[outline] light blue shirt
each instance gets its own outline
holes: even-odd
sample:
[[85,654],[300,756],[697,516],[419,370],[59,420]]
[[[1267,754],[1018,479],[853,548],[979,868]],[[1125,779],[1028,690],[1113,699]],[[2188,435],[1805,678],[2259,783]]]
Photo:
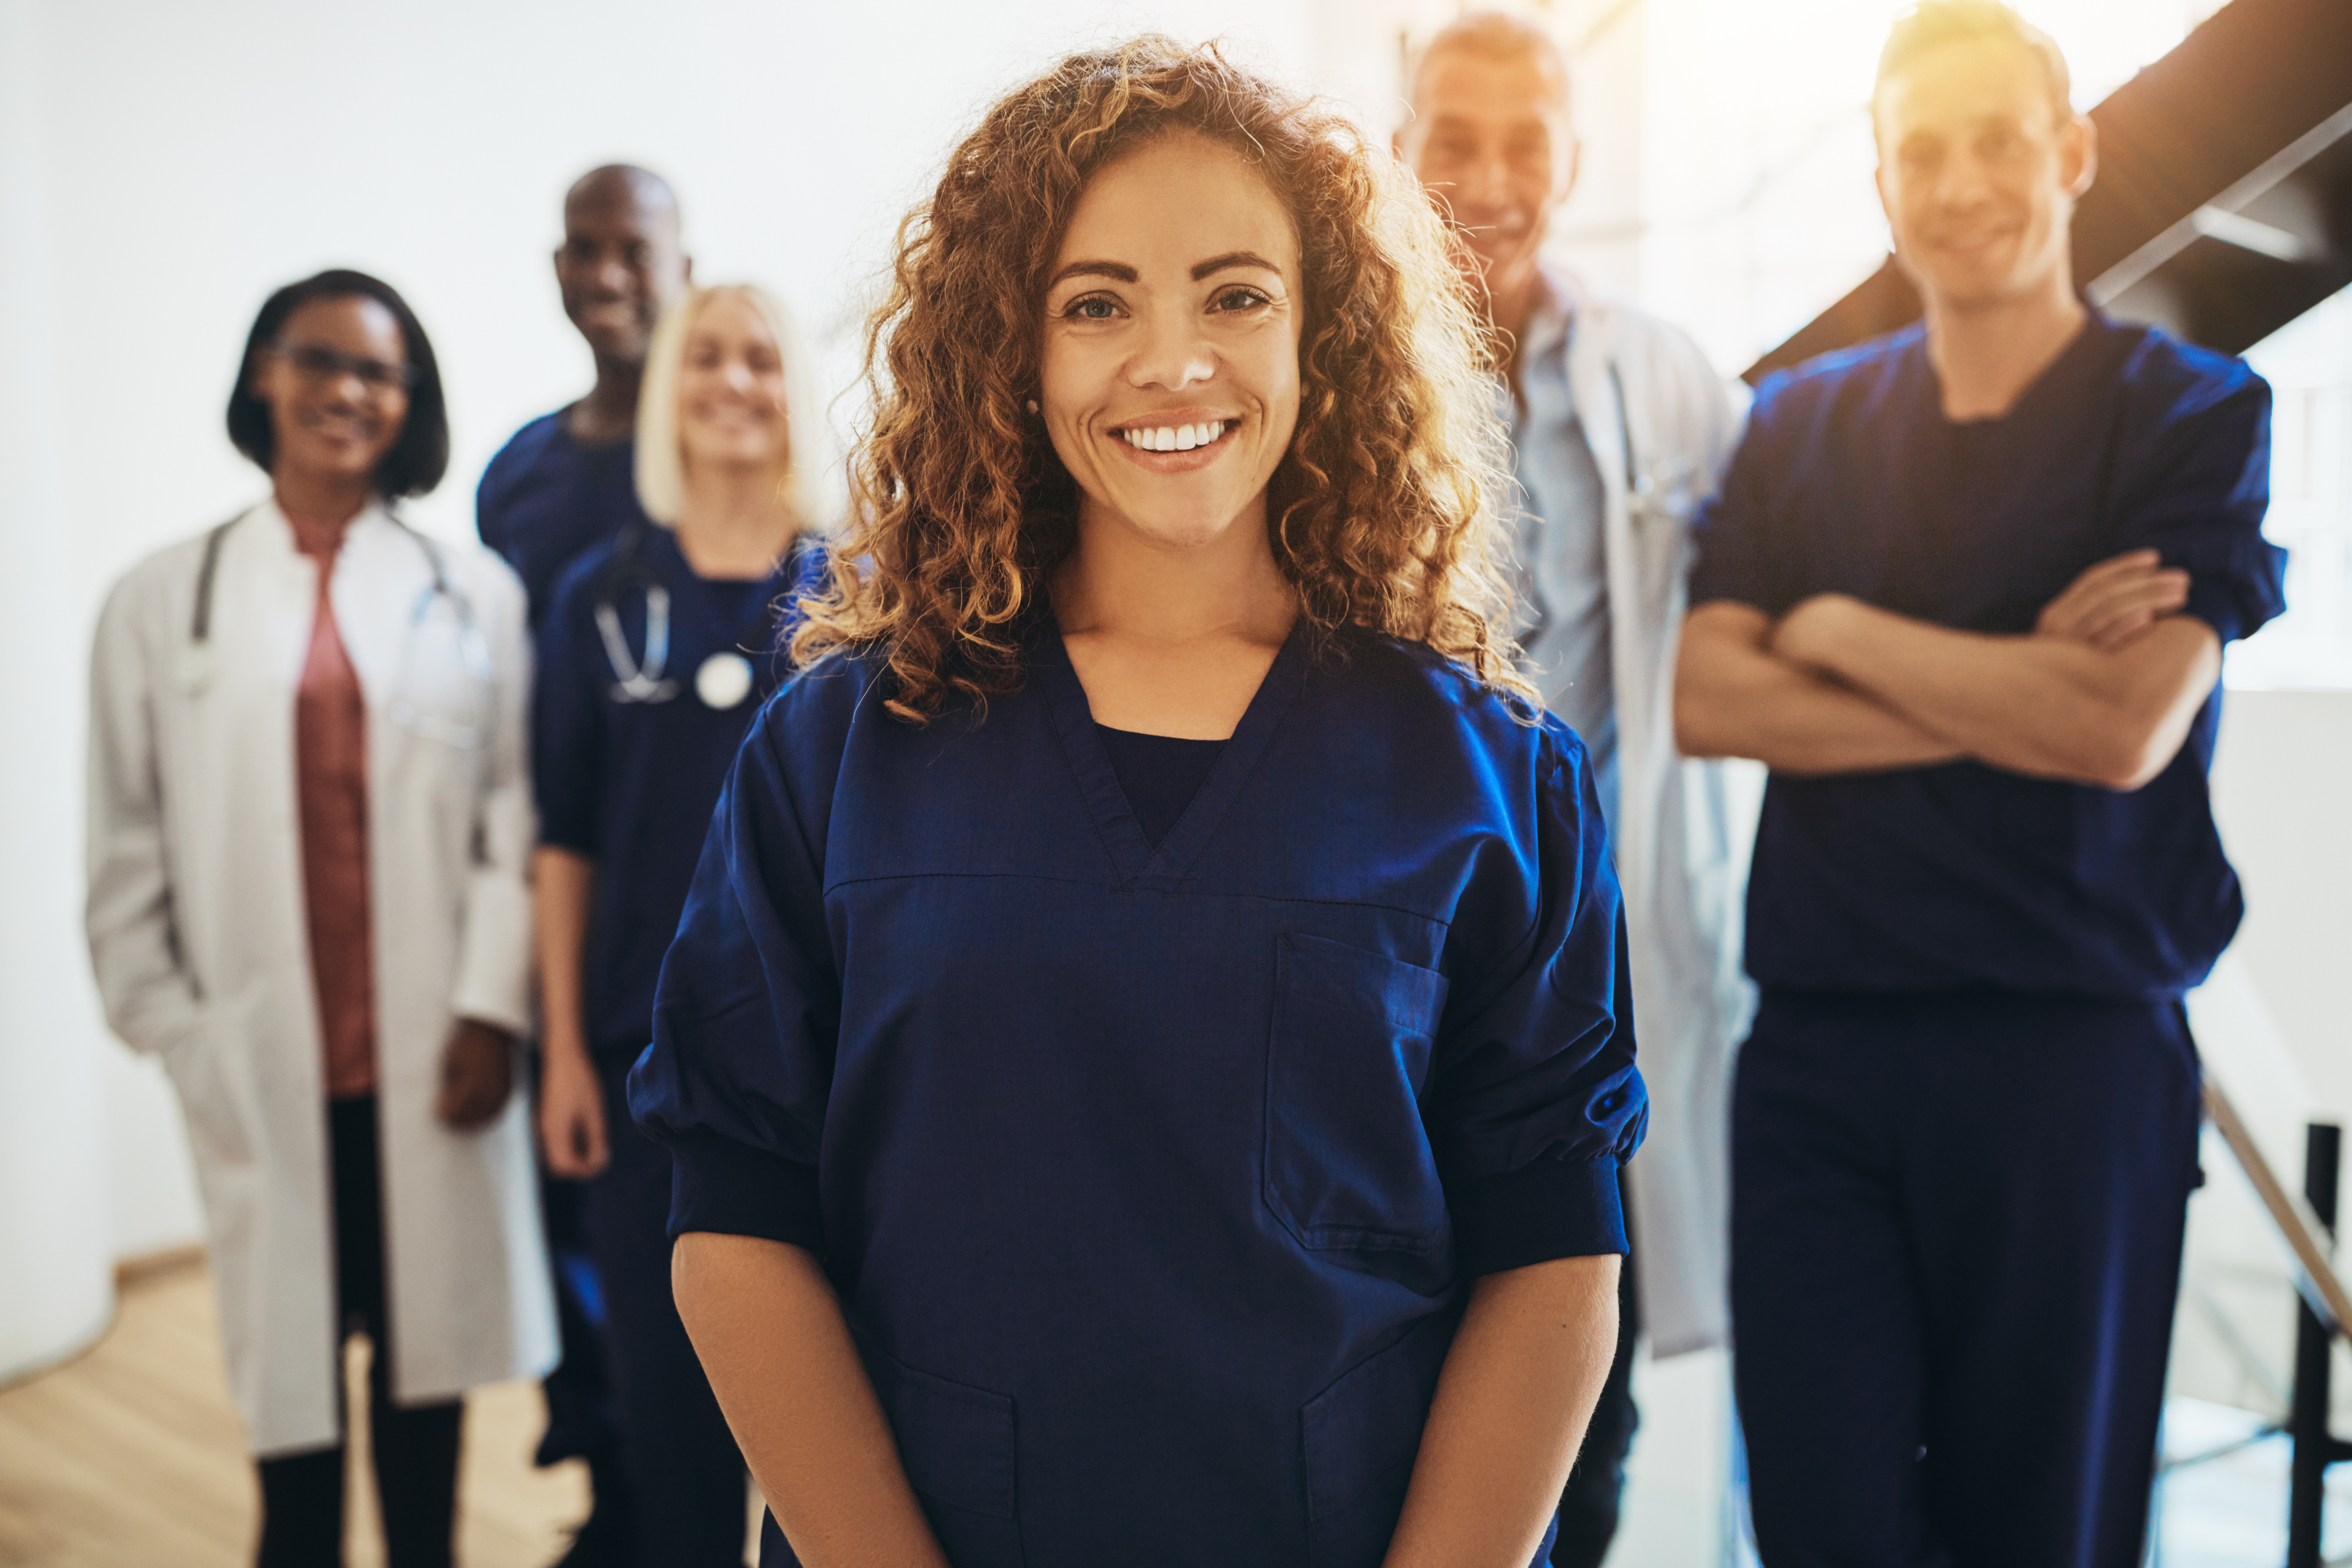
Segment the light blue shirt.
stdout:
[[1604,817],[1613,823],[1618,816],[1618,763],[1610,612],[1603,541],[1603,483],[1574,405],[1567,362],[1576,322],[1557,291],[1546,284],[1519,346],[1519,396],[1501,390],[1512,429],[1515,471],[1522,496],[1517,537],[1520,639],[1527,669],[1550,709],[1582,737],[1591,756]]

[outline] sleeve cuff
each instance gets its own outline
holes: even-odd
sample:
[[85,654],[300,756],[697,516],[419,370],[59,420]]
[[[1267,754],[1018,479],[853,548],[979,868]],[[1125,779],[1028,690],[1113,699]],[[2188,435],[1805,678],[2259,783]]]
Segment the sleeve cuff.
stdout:
[[529,1034],[532,1026],[531,967],[531,912],[529,889],[521,878],[495,868],[474,871],[468,886],[457,973],[451,994],[451,1009],[457,1016],[479,1019],[520,1035]]
[[673,1162],[672,1199],[667,1231],[672,1239],[688,1231],[703,1231],[756,1237],[800,1247],[821,1258],[824,1254],[823,1227],[815,1169],[709,1131],[695,1131],[667,1141]]
[[1472,1181],[1449,1195],[1459,1270],[1475,1278],[1564,1258],[1628,1253],[1617,1160],[1613,1154],[1589,1161],[1539,1160],[1521,1170]]
[[597,835],[593,825],[585,822],[574,822],[560,812],[550,812],[546,801],[540,802],[539,837],[540,847],[563,849],[587,858],[595,859],[598,855]]
[[2223,584],[2200,581],[2192,568],[2192,583],[2182,613],[2203,621],[2213,629],[2223,645],[2241,639],[2247,634],[2238,595]]

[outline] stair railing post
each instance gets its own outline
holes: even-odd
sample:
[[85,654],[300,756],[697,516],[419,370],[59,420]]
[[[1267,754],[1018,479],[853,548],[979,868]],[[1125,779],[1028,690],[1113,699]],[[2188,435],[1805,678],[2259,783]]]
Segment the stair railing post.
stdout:
[[[2295,1366],[2289,1425],[2293,1447],[2287,1568],[2320,1568],[2326,1471],[2339,1451],[2330,1427],[2332,1348],[2330,1332],[2307,1305],[2298,1299]],[[2332,1238],[2336,1229],[2342,1130],[2334,1124],[2315,1122],[2307,1126],[2304,1194]]]

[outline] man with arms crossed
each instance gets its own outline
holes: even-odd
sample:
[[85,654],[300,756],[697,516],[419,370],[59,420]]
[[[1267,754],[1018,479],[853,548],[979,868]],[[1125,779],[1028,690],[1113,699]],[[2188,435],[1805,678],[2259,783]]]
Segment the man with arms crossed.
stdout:
[[1738,972],[1737,873],[1720,765],[1688,763],[1675,751],[1669,701],[1690,513],[1712,487],[1738,430],[1728,392],[1691,341],[1674,328],[1590,294],[1575,278],[1538,258],[1549,220],[1574,184],[1580,148],[1570,116],[1570,70],[1556,43],[1529,20],[1486,12],[1458,18],[1423,48],[1409,81],[1412,114],[1395,148],[1462,229],[1505,363],[1498,410],[1511,426],[1522,505],[1523,648],[1548,704],[1587,742],[1623,885],[1643,1075],[1654,1099],[1648,1142],[1630,1166],[1633,1268],[1622,1273],[1618,1354],[1561,1507],[1554,1568],[1599,1564],[1616,1529],[1624,1467],[1637,1421],[1629,1385],[1632,1346],[1645,1316],[1654,1354],[1672,1354],[1724,1341],[1726,1087],[1729,1053],[1748,1018],[1748,991]]
[[1766,1563],[2129,1568],[2139,1561],[2189,1191],[2197,1180],[2198,1066],[2179,1001],[2229,942],[2242,908],[2207,800],[2222,646],[2280,611],[2283,557],[2257,531],[2266,504],[2268,390],[2242,363],[2099,315],[2074,290],[2068,244],[2072,207],[2095,174],[2094,127],[2069,107],[2064,64],[2049,40],[1993,0],[1922,0],[1886,43],[1874,100],[1881,193],[1900,260],[1925,300],[1925,322],[1766,382],[1720,499],[1703,519],[1675,695],[1678,735],[1693,753],[1761,758],[1772,770],[1751,878],[1747,963],[1763,994],[1735,1087],[1732,1296],[1754,1521]]

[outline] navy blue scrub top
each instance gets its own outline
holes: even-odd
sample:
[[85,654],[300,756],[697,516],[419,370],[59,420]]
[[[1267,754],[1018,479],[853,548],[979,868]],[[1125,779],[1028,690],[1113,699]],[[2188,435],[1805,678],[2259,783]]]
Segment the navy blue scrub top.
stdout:
[[[2042,606],[2094,563],[2145,547],[2191,574],[2188,608],[2227,642],[2249,635],[2283,608],[2284,553],[2259,535],[2267,501],[2269,387],[2242,363],[2095,313],[2080,333],[2002,418],[1948,421],[1918,326],[1797,367],[1764,382],[1723,490],[1699,521],[1690,601],[1738,600],[1777,617],[1811,595],[1838,590],[1910,617],[1981,634],[2029,634]],[[2169,766],[2135,793],[2022,776],[1970,762],[1867,775],[1770,776],[1749,883],[1747,967],[1766,986],[1886,993],[1969,986],[2125,998],[2170,998],[2201,981],[2240,922],[2242,897],[2214,828],[2206,784],[2220,718],[2218,685]]]
[[1392,1531],[1438,1373],[1474,1278],[1551,1258],[1624,1251],[1617,1175],[1647,1120],[1631,1035],[1621,902],[1582,744],[1556,719],[1531,725],[1428,648],[1350,631],[1317,654],[1296,630],[1191,803],[1155,849],[1131,813],[1051,619],[1034,631],[1022,689],[919,729],[884,711],[877,658],[837,657],[794,679],[765,709],[737,759],[659,986],[653,1044],[631,1076],[631,1109],[676,1157],[672,1228],[768,1237],[819,1254],[837,1289],[915,1487],[957,1568],[1146,1562],[1376,1565]]
[[523,582],[534,623],[543,616],[562,569],[590,546],[610,539],[628,521],[649,527],[635,489],[633,441],[584,445],[570,434],[562,410],[526,423],[491,459],[477,489],[477,529],[482,542],[507,561]]
[[[668,529],[647,525],[636,530],[633,559],[657,578],[669,594],[668,699],[656,702],[622,700],[595,617],[600,597],[613,602],[631,659],[643,666],[647,597],[642,579],[620,580],[613,570],[619,540],[595,544],[562,573],[538,631],[533,715],[534,784],[541,842],[595,860],[590,926],[583,960],[583,1006],[590,1049],[601,1060],[632,1060],[651,1039],[654,990],[662,958],[677,925],[728,769],[763,699],[782,683],[788,592],[804,589],[823,560],[822,551],[804,542],[768,577],[756,581],[708,579],[695,574]],[[731,709],[712,709],[697,693],[695,673],[713,653],[750,649],[755,689]]]

